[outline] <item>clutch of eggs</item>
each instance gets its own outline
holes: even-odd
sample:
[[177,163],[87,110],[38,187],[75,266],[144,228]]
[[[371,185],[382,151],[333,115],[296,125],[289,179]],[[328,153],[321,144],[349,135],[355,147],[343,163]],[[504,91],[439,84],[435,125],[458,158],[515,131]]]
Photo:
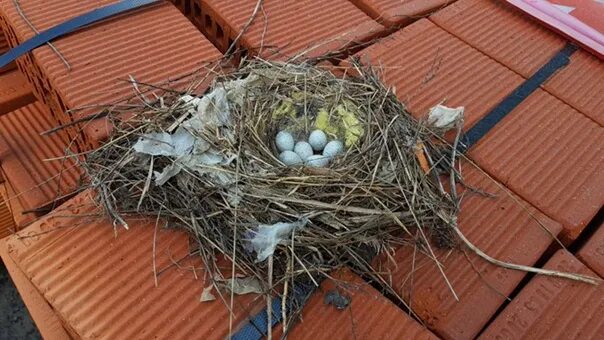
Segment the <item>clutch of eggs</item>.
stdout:
[[342,142],[337,140],[328,141],[327,135],[322,130],[313,130],[309,136],[308,141],[295,141],[293,135],[286,131],[281,131],[276,135],[275,142],[276,146],[280,153],[279,158],[281,162],[288,166],[295,166],[303,164],[310,167],[327,167],[332,159],[344,152],[344,146]]

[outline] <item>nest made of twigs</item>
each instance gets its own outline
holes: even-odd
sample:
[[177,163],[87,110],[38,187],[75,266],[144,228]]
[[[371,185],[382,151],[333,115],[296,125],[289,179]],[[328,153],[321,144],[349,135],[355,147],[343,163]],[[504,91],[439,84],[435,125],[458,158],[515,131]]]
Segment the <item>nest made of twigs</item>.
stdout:
[[[348,265],[360,272],[372,274],[370,258],[383,250],[408,241],[427,244],[430,237],[444,247],[453,245],[452,226],[455,222],[456,202],[442,188],[442,184],[426,173],[417,157],[418,149],[432,160],[450,159],[451,149],[434,142],[434,131],[411,117],[393,93],[384,87],[371,68],[357,68],[358,76],[337,77],[326,69],[306,64],[289,64],[256,60],[243,64],[237,71],[217,77],[210,89],[227,88],[230,119],[229,124],[205,126],[189,132],[230,161],[210,166],[187,167],[159,186],[153,177],[177,161],[174,157],[140,154],[132,148],[145,134],[159,132],[173,134],[185,121],[198,113],[182,100],[182,93],[169,92],[136,106],[129,105],[127,120],[115,120],[116,127],[110,141],[89,155],[84,165],[94,187],[98,190],[100,202],[117,222],[124,223],[123,214],[138,214],[159,216],[188,231],[198,243],[198,250],[214,281],[225,278],[216,265],[218,258],[225,257],[233,261],[239,275],[258,278],[269,292],[276,292],[273,288],[287,281],[317,283],[335,269]],[[292,119],[298,122],[295,133],[308,134],[319,110],[331,112],[344,103],[354,113],[364,133],[326,168],[289,167],[280,162],[274,141],[275,133]],[[304,221],[303,226],[284,236],[270,257],[271,272],[267,260],[260,261],[250,242],[260,225]],[[234,81],[244,83],[253,77],[235,99],[231,97]],[[274,115],[285,106],[291,111],[287,116]]]

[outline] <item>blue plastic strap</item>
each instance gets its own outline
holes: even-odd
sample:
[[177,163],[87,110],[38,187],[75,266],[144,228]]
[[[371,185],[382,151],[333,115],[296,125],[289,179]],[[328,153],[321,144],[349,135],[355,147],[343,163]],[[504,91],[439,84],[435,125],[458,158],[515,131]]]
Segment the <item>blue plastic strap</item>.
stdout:
[[77,30],[94,23],[111,17],[128,11],[158,2],[161,0],[123,0],[123,1],[97,9],[91,11],[69,20],[40,33],[12,49],[0,56],[0,68],[4,67],[21,56],[31,51],[36,48],[64,35],[71,33]]
[[462,142],[459,147],[460,151],[465,151],[471,147],[483,137],[500,121],[513,110],[537,89],[555,73],[569,64],[571,55],[577,50],[576,46],[569,43],[553,57],[532,76],[525,81],[483,118],[468,131],[464,135],[461,140]]

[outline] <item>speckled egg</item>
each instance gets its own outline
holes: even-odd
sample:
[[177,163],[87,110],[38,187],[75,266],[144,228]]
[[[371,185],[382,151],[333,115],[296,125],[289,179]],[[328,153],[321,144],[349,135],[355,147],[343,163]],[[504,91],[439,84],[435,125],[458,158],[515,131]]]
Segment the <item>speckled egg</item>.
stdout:
[[279,156],[280,161],[284,163],[285,165],[290,166],[299,165],[303,163],[303,162],[299,155],[296,153],[292,151],[287,150],[282,152]]
[[308,141],[311,146],[312,146],[313,150],[319,152],[323,150],[327,143],[327,137],[325,133],[323,131],[319,130],[313,130],[310,135]]
[[275,141],[277,147],[280,152],[287,151],[293,151],[294,149],[294,144],[295,144],[293,136],[288,132],[284,131],[280,131],[276,136]]
[[302,160],[305,161],[311,156],[314,154],[313,149],[310,144],[304,141],[300,141],[295,144],[294,148],[294,152],[299,155]]
[[335,141],[330,141],[325,147],[323,151],[323,156],[329,157],[332,158],[337,156],[343,153],[344,151],[344,147],[343,143],[337,140],[333,140]]
[[327,167],[329,163],[329,158],[322,155],[315,155],[308,157],[308,158],[305,163],[307,166],[312,167],[318,168]]

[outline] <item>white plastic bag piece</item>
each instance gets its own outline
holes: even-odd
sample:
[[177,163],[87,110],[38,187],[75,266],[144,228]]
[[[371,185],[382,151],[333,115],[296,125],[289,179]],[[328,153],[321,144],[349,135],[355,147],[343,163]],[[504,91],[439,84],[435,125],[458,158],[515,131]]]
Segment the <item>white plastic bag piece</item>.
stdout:
[[305,227],[308,222],[308,219],[303,219],[292,223],[281,222],[270,225],[260,224],[250,241],[252,248],[257,254],[256,262],[261,262],[265,260],[274,253],[275,249],[278,244],[286,244],[292,233],[297,229]]
[[464,107],[450,108],[443,105],[437,105],[431,109],[428,118],[428,123],[432,126],[437,128],[450,129],[454,127],[458,121],[462,120],[465,109]]
[[226,90],[223,88],[215,88],[213,91],[202,97],[197,108],[199,117],[204,125],[215,126],[219,127],[224,126],[231,126],[231,120],[229,107]]
[[155,156],[166,156],[179,157],[190,153],[192,150],[195,143],[195,137],[183,128],[179,128],[173,135],[164,132],[144,134],[132,148],[137,152]]

